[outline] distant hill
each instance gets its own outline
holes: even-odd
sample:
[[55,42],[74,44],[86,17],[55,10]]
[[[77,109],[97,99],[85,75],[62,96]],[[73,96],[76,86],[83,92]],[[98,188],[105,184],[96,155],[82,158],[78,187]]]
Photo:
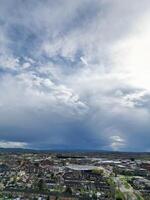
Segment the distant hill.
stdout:
[[0,148],[0,153],[31,153],[29,152],[34,153],[35,152],[36,154],[37,150],[30,149],[16,148]]
[[84,153],[82,154],[92,154],[90,155],[94,154],[109,155],[124,155],[124,156],[128,155],[132,156],[143,155],[149,155],[150,157],[150,152],[123,152],[111,151],[101,150],[97,150],[91,149],[93,150],[88,149],[90,150],[82,149],[40,149],[42,150],[34,149],[17,148],[0,148],[0,153],[61,153],[63,154],[68,153],[72,154],[70,153],[76,154],[76,153],[80,154]]

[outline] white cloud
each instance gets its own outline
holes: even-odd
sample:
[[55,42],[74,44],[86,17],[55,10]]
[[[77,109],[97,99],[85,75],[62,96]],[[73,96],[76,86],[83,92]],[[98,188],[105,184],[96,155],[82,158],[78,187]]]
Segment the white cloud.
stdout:
[[26,63],[23,63],[22,67],[25,69],[26,69],[32,65],[28,62],[24,62]]
[[110,147],[114,150],[118,150],[125,146],[125,140],[122,138],[120,137],[122,136],[114,135],[110,137],[111,142]]
[[127,77],[127,79],[128,83],[136,87],[141,88],[148,90],[149,90],[150,86],[150,82],[149,75],[150,71],[149,67],[150,63],[149,53],[150,49],[150,41],[149,37],[150,33],[149,23],[150,15],[148,14],[144,14],[144,16],[136,22],[134,26],[132,31],[125,37],[123,38],[113,46],[112,47],[111,51],[113,52],[112,57],[113,63],[114,61],[114,66],[118,71],[122,71]]
[[23,142],[19,142],[15,141],[16,142],[12,141],[6,141],[0,140],[0,148],[26,148],[27,147],[27,143]]
[[12,57],[14,56],[7,54],[9,55],[5,54],[1,54],[0,57],[0,68],[5,69],[9,69],[16,70],[16,69],[19,65],[19,59],[17,58]]
[[[19,74],[15,76],[9,75],[2,76],[0,80],[1,81],[0,88],[1,91],[0,96],[1,113],[0,122],[1,125],[8,124],[20,126],[31,126],[32,122],[35,127],[36,125],[35,121],[38,115],[43,120],[48,117],[50,120],[54,117],[58,116],[58,120],[63,117],[63,120],[68,119],[72,120],[75,119],[82,119],[86,113],[88,109],[88,107],[73,90],[66,86],[61,84],[56,84],[49,79],[35,75],[33,72],[24,72]],[[37,112],[37,115],[33,114]]]
[[80,57],[80,59],[84,65],[88,65],[88,64],[87,60],[83,57]]

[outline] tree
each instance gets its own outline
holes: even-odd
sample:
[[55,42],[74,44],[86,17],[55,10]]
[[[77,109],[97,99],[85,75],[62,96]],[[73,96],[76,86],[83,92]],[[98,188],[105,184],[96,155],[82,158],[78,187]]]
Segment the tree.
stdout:
[[120,197],[117,197],[116,200],[124,200]]
[[38,183],[38,187],[39,191],[42,191],[44,188],[44,183],[43,179],[40,179]]
[[71,187],[67,187],[65,191],[65,193],[72,195],[72,191]]

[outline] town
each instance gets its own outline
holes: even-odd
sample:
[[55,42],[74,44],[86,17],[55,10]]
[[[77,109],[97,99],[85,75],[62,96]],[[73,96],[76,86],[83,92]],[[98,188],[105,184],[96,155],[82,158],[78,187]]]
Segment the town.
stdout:
[[8,199],[25,200],[29,199],[40,200],[75,200],[79,199],[84,200],[88,199],[111,200],[150,200],[150,153],[129,153],[107,152],[40,152],[34,152],[30,151],[24,152],[2,152],[0,154],[0,200]]

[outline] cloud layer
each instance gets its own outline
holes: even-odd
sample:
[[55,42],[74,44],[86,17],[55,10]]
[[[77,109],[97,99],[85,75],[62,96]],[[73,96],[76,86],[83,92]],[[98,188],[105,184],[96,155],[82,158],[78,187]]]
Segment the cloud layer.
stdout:
[[101,149],[114,150],[149,151],[150,147],[150,115],[149,108],[150,93],[149,68],[150,61],[148,53],[150,49],[149,29],[150,9],[150,2],[147,0],[122,1],[116,0],[84,0],[80,1],[60,0],[54,1],[50,0],[38,1],[34,0],[30,1],[16,0],[10,2],[9,0],[2,0],[0,10],[0,128],[0,146],[4,147],[8,146],[15,147],[66,149]]

